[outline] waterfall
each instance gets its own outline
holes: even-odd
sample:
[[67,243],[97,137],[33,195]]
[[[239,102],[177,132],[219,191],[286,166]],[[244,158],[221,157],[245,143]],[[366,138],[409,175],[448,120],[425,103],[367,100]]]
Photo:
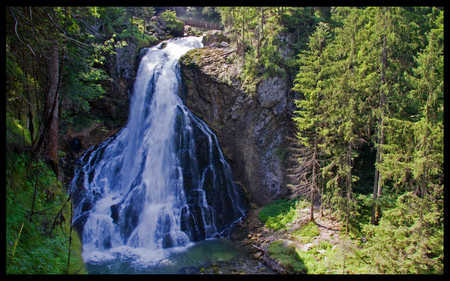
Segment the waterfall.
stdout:
[[155,262],[162,259],[168,251],[187,249],[193,243],[226,235],[231,227],[244,216],[245,206],[242,190],[233,182],[231,170],[220,149],[217,138],[208,126],[187,109],[178,95],[181,78],[178,59],[189,50],[202,47],[201,37],[186,37],[169,40],[151,48],[145,49],[139,67],[130,104],[130,111],[127,125],[113,137],[89,149],[80,160],[70,187],[74,211],[73,224],[79,233],[83,244],[83,260],[88,261],[99,261],[119,255],[144,259]]

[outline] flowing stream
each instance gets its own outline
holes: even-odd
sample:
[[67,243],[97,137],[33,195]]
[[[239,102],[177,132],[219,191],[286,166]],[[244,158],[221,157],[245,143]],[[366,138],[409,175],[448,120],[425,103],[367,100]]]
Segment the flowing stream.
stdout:
[[201,248],[206,259],[210,259],[215,246],[218,252],[228,251],[230,256],[242,254],[239,249],[229,245],[226,238],[231,228],[244,217],[246,209],[242,191],[233,181],[231,170],[220,149],[215,135],[206,124],[191,113],[183,104],[178,94],[181,80],[178,59],[189,50],[202,47],[201,37],[186,37],[168,40],[152,48],[144,49],[131,98],[129,119],[127,125],[114,136],[101,144],[90,148],[79,161],[71,187],[74,210],[73,224],[82,238],[83,251],[82,255],[91,273],[152,272],[151,268],[158,268],[154,273],[176,273],[182,266],[177,264],[181,260],[191,260],[182,264],[201,264],[189,255]]

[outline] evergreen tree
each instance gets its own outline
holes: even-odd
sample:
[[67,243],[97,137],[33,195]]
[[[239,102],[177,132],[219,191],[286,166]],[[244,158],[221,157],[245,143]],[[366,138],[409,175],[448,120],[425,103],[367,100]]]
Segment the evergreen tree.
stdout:
[[309,197],[311,202],[310,213],[310,221],[314,221],[314,207],[315,195],[319,189],[319,184],[321,176],[321,163],[323,160],[323,139],[321,135],[321,131],[324,120],[325,109],[321,102],[323,95],[320,82],[324,79],[322,68],[324,61],[322,54],[325,47],[328,35],[328,27],[326,23],[319,23],[316,30],[311,36],[308,44],[309,49],[301,53],[299,61],[300,69],[294,82],[294,90],[302,94],[304,98],[295,101],[298,110],[294,112],[299,116],[292,118],[296,123],[298,131],[296,136],[299,142],[300,148],[295,150],[293,156],[298,164],[292,171],[292,177],[295,183],[291,187],[294,197],[301,195]]
[[[444,107],[443,103],[444,89],[444,79],[443,72],[444,58],[443,54],[444,44],[443,11],[441,11],[436,21],[435,27],[428,33],[428,40],[429,44],[422,53],[420,53],[417,59],[418,66],[415,68],[410,80],[413,89],[411,92],[412,97],[423,101],[421,106],[420,119],[414,128],[415,146],[413,173],[413,178],[417,181],[417,185],[420,186],[420,193],[422,197],[426,197],[429,192],[435,196],[441,197],[441,184],[443,173],[443,115]],[[428,186],[433,189],[428,191]]]
[[428,195],[428,185],[433,189],[432,194],[439,196],[434,192],[440,189],[440,183],[442,176],[443,150],[443,29],[442,21],[443,12],[436,20],[435,27],[428,34],[428,45],[416,58],[417,65],[410,74],[405,75],[411,90],[408,97],[410,108],[416,108],[414,115],[405,117],[399,116],[388,118],[386,126],[387,140],[383,157],[385,159],[380,168],[383,180],[392,180],[398,189],[412,191],[423,197]]
[[[363,260],[371,265],[374,270],[369,273],[386,274],[443,274],[443,262],[444,254],[443,243],[444,239],[443,218],[443,213],[438,204],[443,202],[443,200],[437,204],[431,200],[422,199],[409,191],[399,197],[396,202],[396,207],[385,211],[377,226],[367,224],[364,227],[365,237],[367,240],[363,245]],[[417,212],[417,210],[423,210],[423,212]]]
[[361,24],[361,11],[356,8],[336,8],[334,17],[341,17],[342,25],[335,29],[335,37],[333,41],[328,47],[328,52],[330,59],[328,65],[330,76],[329,91],[331,95],[327,96],[330,114],[328,126],[334,135],[328,143],[328,147],[332,147],[332,155],[324,170],[335,172],[330,174],[334,184],[335,194],[334,201],[341,205],[340,209],[346,214],[346,222],[348,232],[352,209],[354,209],[353,186],[358,179],[353,173],[354,158],[358,156],[358,150],[364,140],[364,128],[366,123],[362,114],[366,111],[363,93],[358,88],[359,70],[356,58],[360,43],[359,32]]
[[360,85],[361,91],[365,92],[367,104],[371,105],[373,115],[368,119],[368,123],[372,124],[373,140],[376,151],[376,157],[373,193],[372,223],[376,224],[381,214],[379,202],[383,192],[383,181],[380,174],[380,167],[383,161],[383,151],[385,143],[385,123],[387,118],[403,114],[402,108],[404,107],[407,88],[403,75],[406,71],[410,71],[412,64],[412,58],[403,54],[411,54],[414,49],[415,38],[406,39],[408,35],[408,20],[405,9],[398,7],[369,7],[364,10],[362,17],[366,23],[361,31],[361,47],[358,53],[358,63],[361,75]]

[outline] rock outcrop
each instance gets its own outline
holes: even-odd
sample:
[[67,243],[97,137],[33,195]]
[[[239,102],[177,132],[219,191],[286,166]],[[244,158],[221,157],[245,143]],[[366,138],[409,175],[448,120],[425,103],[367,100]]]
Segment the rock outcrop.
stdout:
[[180,61],[180,65],[183,78],[183,86],[180,94],[189,109],[208,124],[217,134],[221,147],[233,170],[235,180],[242,185],[247,192],[250,202],[262,206],[287,193],[286,183],[288,182],[285,167],[287,155],[287,138],[292,126],[290,114],[293,104],[288,81],[280,78],[269,78],[258,83],[255,93],[250,94],[245,92],[238,77],[239,69],[233,62],[234,51],[230,47],[220,48],[206,48],[189,51]]

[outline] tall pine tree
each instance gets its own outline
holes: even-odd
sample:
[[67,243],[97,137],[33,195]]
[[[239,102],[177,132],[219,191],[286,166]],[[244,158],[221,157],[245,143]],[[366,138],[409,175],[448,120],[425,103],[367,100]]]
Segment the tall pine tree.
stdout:
[[303,195],[309,197],[311,202],[310,209],[310,221],[314,221],[314,207],[315,195],[319,188],[319,184],[321,176],[321,163],[323,160],[323,141],[321,129],[325,118],[326,110],[321,103],[323,96],[321,86],[321,81],[325,79],[322,69],[324,62],[322,53],[326,43],[328,35],[328,24],[320,22],[315,31],[311,36],[308,45],[309,49],[301,53],[299,60],[300,69],[294,81],[294,90],[302,94],[303,98],[295,101],[298,110],[295,113],[299,115],[294,118],[298,130],[297,137],[300,146],[293,155],[296,159],[297,165],[292,172],[292,177],[295,183],[291,187],[293,190],[293,196]]

